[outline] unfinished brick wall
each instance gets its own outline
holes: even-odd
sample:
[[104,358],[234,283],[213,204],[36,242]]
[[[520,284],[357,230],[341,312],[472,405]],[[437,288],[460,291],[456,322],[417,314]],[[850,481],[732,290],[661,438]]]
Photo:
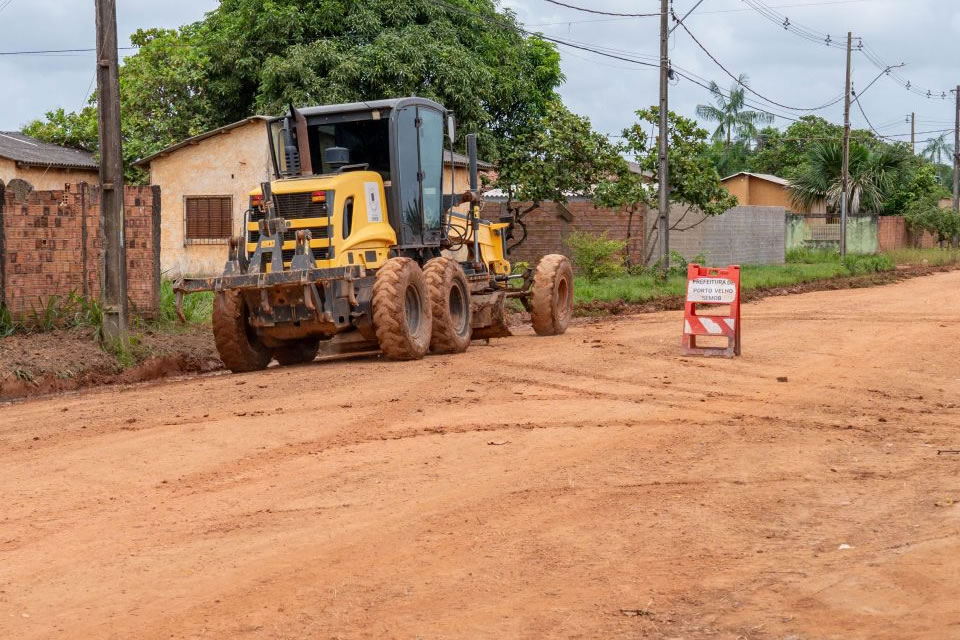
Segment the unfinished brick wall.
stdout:
[[[592,201],[585,199],[576,199],[564,205],[554,202],[546,202],[525,216],[524,221],[527,227],[527,239],[508,256],[512,262],[524,261],[534,265],[543,255],[554,253],[571,255],[565,241],[573,230],[599,234],[606,232],[609,238],[627,240],[628,211],[594,207]],[[633,216],[630,226],[629,250],[632,262],[640,264],[643,244],[644,209],[640,208]],[[503,202],[484,202],[481,214],[486,219],[497,220],[507,207]],[[522,212],[531,203],[519,203]],[[514,233],[518,237],[522,234],[518,228]]]
[[937,246],[936,236],[927,232],[919,235],[909,232],[904,216],[879,216],[877,225],[878,249],[884,251],[913,247],[926,248],[933,248]]
[[[99,187],[81,183],[54,191],[35,191],[19,196],[9,189],[0,191],[0,300],[15,316],[41,309],[52,295],[64,296],[72,292],[96,298],[100,295],[103,264],[103,221],[100,209],[101,192]],[[129,301],[132,309],[147,316],[156,310],[160,291],[159,258],[159,187],[127,187],[125,191],[125,234]]]

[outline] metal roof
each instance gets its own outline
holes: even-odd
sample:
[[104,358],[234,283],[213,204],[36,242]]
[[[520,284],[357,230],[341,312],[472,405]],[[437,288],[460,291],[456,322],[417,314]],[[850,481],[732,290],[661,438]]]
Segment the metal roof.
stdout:
[[21,164],[42,167],[51,167],[92,170],[98,170],[98,165],[91,153],[58,145],[46,143],[18,132],[0,132],[0,157],[6,158]]
[[272,118],[262,115],[254,115],[243,120],[226,125],[221,127],[187,139],[179,143],[166,148],[133,163],[134,166],[145,167],[153,160],[157,158],[171,153],[184,147],[194,145],[206,139],[245,125],[249,123],[264,122],[271,120]]
[[418,104],[432,107],[442,111],[447,111],[441,104],[425,98],[413,97],[398,98],[341,104],[307,107],[297,110],[306,117],[320,115],[378,110],[390,110],[406,104]]
[[770,174],[755,173],[742,171],[723,178],[721,181],[725,181],[738,176],[744,175],[764,180],[785,186],[789,186],[789,180]]

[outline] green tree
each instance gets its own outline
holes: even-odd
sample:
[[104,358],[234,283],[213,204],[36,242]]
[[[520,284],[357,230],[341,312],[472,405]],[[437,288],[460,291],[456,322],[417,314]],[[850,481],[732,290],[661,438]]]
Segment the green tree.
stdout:
[[935,164],[942,165],[944,158],[952,159],[953,155],[953,145],[947,141],[948,133],[944,133],[937,137],[929,139],[921,154]]
[[718,141],[724,140],[727,147],[731,146],[735,134],[738,140],[748,141],[753,139],[757,132],[757,124],[767,124],[773,122],[774,116],[766,112],[745,110],[745,87],[748,83],[748,78],[746,74],[741,74],[737,82],[732,85],[729,91],[729,97],[726,97],[716,82],[711,82],[710,87],[716,106],[702,104],[697,106],[696,111],[698,117],[705,120],[719,123],[713,134],[713,139]]
[[[856,214],[863,208],[870,212],[878,213],[882,211],[886,201],[907,161],[907,154],[902,148],[888,146],[874,151],[857,142],[850,142],[849,189],[847,200],[848,212]],[[807,155],[805,163],[790,183],[791,198],[796,206],[808,209],[824,200],[831,211],[839,211],[842,195],[842,172],[843,152],[841,143],[833,141],[814,142]]]
[[792,123],[782,132],[773,127],[766,127],[759,132],[757,149],[750,159],[750,171],[772,174],[789,179],[794,177],[805,162],[808,151],[814,143],[832,140],[841,141],[842,127],[831,123],[818,116],[807,115]]
[[[596,185],[610,176],[623,174],[626,164],[615,146],[603,135],[594,131],[588,119],[572,113],[558,101],[547,106],[546,114],[514,139],[501,155],[498,175],[493,185],[507,193],[507,206],[513,215],[522,234],[509,248],[519,246],[526,238],[525,216],[539,207],[543,201],[567,202],[571,198],[591,195]],[[530,202],[522,209],[520,202]]]
[[[693,120],[669,111],[668,120],[670,146],[668,159],[670,176],[669,203],[685,205],[685,212],[670,225],[672,230],[686,230],[701,223],[708,216],[718,215],[737,205],[737,199],[723,187],[718,173],[708,155],[707,132]],[[659,107],[637,110],[638,122],[623,131],[623,151],[633,156],[640,169],[648,175],[657,175],[659,160],[657,145],[648,138],[647,132],[651,124],[659,124]],[[658,202],[660,185],[652,184],[646,192],[649,202]],[[649,235],[645,257],[649,259],[655,245],[653,233]],[[705,217],[696,222],[685,221],[694,210],[701,212]]]
[[638,213],[651,203],[650,196],[652,191],[643,172],[638,165],[633,165],[625,162],[617,164],[616,170],[597,183],[593,193],[593,200],[595,205],[613,209],[622,209],[626,211],[627,215],[626,241],[624,245],[626,249],[625,262],[628,267],[632,264],[631,240],[634,236],[634,223]]
[[[175,30],[140,30],[131,38],[139,51],[126,59],[120,73],[122,123],[127,163],[192,135],[260,113],[279,114],[290,104],[322,104],[417,95],[438,100],[456,113],[460,133],[479,131],[483,156],[493,161],[546,113],[547,106],[558,99],[555,90],[564,80],[556,47],[538,38],[524,36],[512,11],[498,11],[495,0],[327,0],[225,0],[202,20]],[[30,128],[49,140],[69,138],[74,125],[70,118],[84,115],[66,113],[30,124]],[[142,179],[144,175],[131,171],[130,179]]]

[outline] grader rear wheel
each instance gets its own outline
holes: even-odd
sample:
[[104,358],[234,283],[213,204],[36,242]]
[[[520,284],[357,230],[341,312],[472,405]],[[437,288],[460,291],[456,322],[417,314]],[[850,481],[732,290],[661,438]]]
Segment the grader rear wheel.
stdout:
[[212,317],[213,332],[216,346],[221,359],[226,368],[235,373],[254,371],[266,368],[271,359],[271,352],[259,339],[248,321],[246,302],[238,292],[232,291],[217,292],[214,302]]
[[303,363],[312,362],[318,354],[320,342],[318,338],[307,338],[273,350],[273,357],[280,365],[285,366]]
[[430,311],[430,300],[423,272],[414,260],[398,257],[389,259],[377,272],[372,295],[373,323],[380,348],[386,357],[395,360],[409,360],[422,358],[429,348],[432,330],[432,315]]
[[463,270],[458,262],[446,257],[439,257],[429,261],[424,269],[433,317],[433,325],[430,349],[433,353],[446,354],[466,352],[471,340],[471,306],[469,285]]
[[550,254],[541,259],[536,268],[530,301],[532,324],[536,333],[541,336],[558,335],[565,332],[572,314],[573,296],[573,271],[568,258],[562,255]]

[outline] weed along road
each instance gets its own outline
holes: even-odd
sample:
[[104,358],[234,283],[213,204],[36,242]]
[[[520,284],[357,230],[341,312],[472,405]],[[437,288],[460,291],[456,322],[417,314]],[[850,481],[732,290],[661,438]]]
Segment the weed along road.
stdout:
[[516,337],[475,345],[465,354],[398,363],[373,358],[295,366],[51,397],[0,407],[0,638],[804,638],[959,638],[960,625],[960,456],[936,452],[960,447],[960,386],[957,361],[960,330],[960,273],[955,270],[882,287],[771,298],[743,306],[743,357],[732,360],[680,356],[681,311],[576,323],[564,336],[537,339],[527,327]]

